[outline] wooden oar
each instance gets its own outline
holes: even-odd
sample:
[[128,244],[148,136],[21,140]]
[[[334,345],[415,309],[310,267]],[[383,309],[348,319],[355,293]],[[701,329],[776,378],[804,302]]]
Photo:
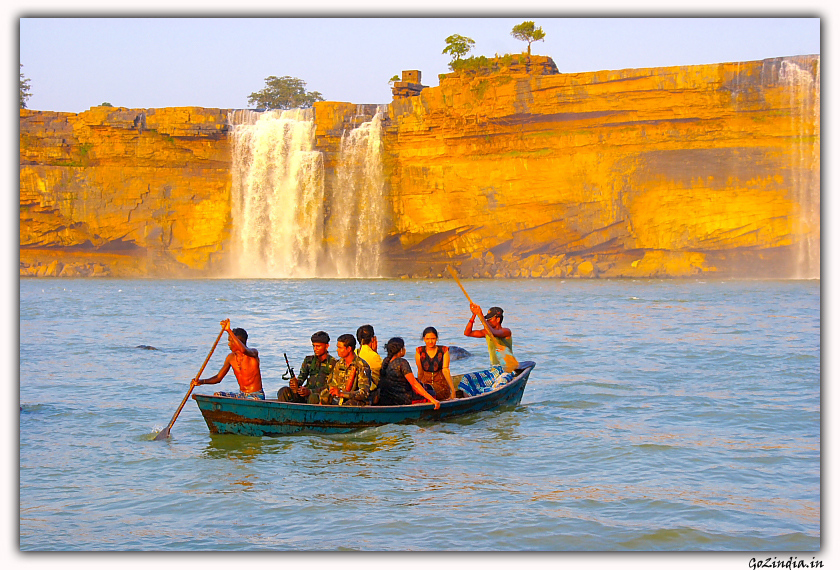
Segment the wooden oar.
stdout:
[[[497,346],[504,349],[503,354],[506,372],[511,372],[517,369],[519,365],[517,360],[504,344],[492,334],[491,330],[483,315],[477,314],[484,328],[486,337],[494,341]],[[469,295],[463,286],[455,271],[451,266],[447,265],[447,270],[449,271],[471,305],[474,304]]]
[[[155,436],[154,441],[162,440],[168,438],[171,429],[194,387],[191,381],[190,387],[167,427]],[[204,362],[195,378],[200,378],[222,335],[225,331],[225,327],[223,326]]]

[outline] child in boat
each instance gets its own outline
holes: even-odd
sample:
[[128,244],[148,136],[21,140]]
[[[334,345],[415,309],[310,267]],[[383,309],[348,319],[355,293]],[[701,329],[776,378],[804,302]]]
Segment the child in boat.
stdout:
[[259,356],[257,350],[246,346],[248,335],[243,328],[230,329],[230,320],[226,319],[220,323],[228,333],[229,340],[228,345],[231,352],[226,358],[222,367],[218,373],[212,377],[203,380],[196,378],[190,383],[194,386],[209,384],[219,384],[232,367],[240,388],[240,392],[217,392],[213,395],[247,399],[265,400],[261,377]]
[[380,390],[379,405],[409,405],[416,402],[419,396],[434,404],[435,409],[439,409],[440,403],[425,387],[416,380],[408,362],[403,358],[406,354],[403,338],[395,337],[389,340],[386,346],[387,355],[382,364],[380,379]]
[[441,401],[451,399],[455,391],[450,372],[450,358],[448,346],[437,346],[438,332],[434,327],[427,327],[423,332],[422,339],[425,345],[416,348],[415,360],[418,370],[418,378],[422,384],[432,384],[436,397]]

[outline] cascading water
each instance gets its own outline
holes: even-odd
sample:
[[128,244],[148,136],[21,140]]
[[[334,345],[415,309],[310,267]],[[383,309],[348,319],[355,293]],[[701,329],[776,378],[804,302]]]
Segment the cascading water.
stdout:
[[324,153],[315,147],[314,113],[310,108],[271,112],[237,111],[231,113],[233,151],[232,212],[233,222],[231,275],[238,277],[298,278],[319,277],[374,277],[380,275],[380,252],[384,231],[384,183],[381,158],[381,110],[371,120],[343,135],[333,181],[326,181]]
[[338,277],[372,277],[380,275],[381,243],[385,235],[385,204],[384,181],[381,157],[382,112],[380,108],[372,119],[342,136],[330,217],[327,226],[327,255]]
[[820,279],[820,72],[820,60],[816,59],[815,74],[792,60],[783,60],[778,77],[788,87],[791,111],[791,127],[793,135],[797,140],[791,168],[792,192],[794,200],[799,206],[799,214],[794,225],[794,232],[797,239],[796,246],[797,254],[796,273],[793,277],[807,279]]
[[240,111],[230,117],[233,127],[233,173],[232,188],[233,246],[232,273],[239,277],[311,277],[317,275],[318,257],[323,236],[324,171],[322,154],[314,148],[314,122],[311,108],[261,113]]

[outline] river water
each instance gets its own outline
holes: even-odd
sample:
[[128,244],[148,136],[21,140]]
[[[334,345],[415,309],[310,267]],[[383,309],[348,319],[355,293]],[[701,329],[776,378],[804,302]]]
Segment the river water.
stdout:
[[[821,548],[820,281],[480,281],[464,281],[468,293],[484,307],[503,305],[518,359],[537,362],[520,406],[436,424],[387,426],[344,435],[300,435],[271,438],[210,435],[193,400],[188,401],[166,442],[151,439],[169,422],[227,317],[250,333],[249,345],[260,350],[266,392],[277,393],[287,352],[296,370],[311,347],[308,336],[322,328],[335,338],[366,323],[373,324],[382,345],[391,336],[403,336],[410,353],[427,325],[437,326],[441,343],[466,348],[474,356],[452,362],[453,374],[481,368],[488,362],[484,341],[461,335],[469,314],[466,299],[452,280],[20,280],[19,546],[22,551],[180,550],[332,550],[787,551],[809,560]],[[215,374],[228,350],[222,341],[203,375]],[[236,388],[232,372],[220,385],[196,387],[198,393]]]

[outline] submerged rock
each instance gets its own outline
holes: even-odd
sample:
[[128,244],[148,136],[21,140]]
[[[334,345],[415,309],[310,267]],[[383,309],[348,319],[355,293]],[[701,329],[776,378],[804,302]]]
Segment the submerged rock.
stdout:
[[449,346],[450,361],[459,360],[468,358],[472,356],[470,352],[462,348],[455,346]]
[[150,345],[137,345],[136,348],[146,350],[160,350]]

